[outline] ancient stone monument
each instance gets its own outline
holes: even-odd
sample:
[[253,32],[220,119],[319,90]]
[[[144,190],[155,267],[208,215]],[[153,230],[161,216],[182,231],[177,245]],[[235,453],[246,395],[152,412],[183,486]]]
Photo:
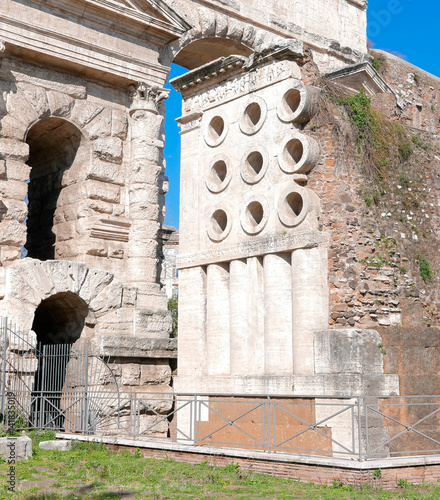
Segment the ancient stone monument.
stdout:
[[[425,195],[415,200],[416,177],[412,188],[407,173],[377,192],[372,192],[343,123],[347,114],[331,109],[332,122],[319,116],[319,103],[330,82],[339,82],[350,95],[364,87],[373,108],[379,109],[390,123],[399,121],[396,172],[402,169],[409,150],[420,148],[421,134],[438,134],[439,80],[392,56],[367,53],[365,0],[262,1],[246,0],[52,0],[4,0],[0,6],[0,312],[25,331],[34,330],[38,340],[46,344],[90,341],[105,354],[118,359],[122,387],[171,393],[169,359],[176,356],[175,340],[169,338],[171,322],[160,280],[163,210],[168,181],[165,175],[163,124],[168,91],[164,88],[172,62],[185,66],[190,72],[171,83],[182,93],[182,169],[179,268],[179,371],[174,386],[177,392],[201,393],[345,396],[399,394],[399,365],[384,371],[384,350],[377,328],[412,326],[411,318],[422,318],[426,327],[438,323],[438,288],[422,283],[416,272],[421,250],[409,251],[421,235],[414,229],[417,216],[427,224],[436,223],[437,177]],[[435,225],[425,235],[424,248],[436,248]],[[407,145],[403,125],[420,135]],[[438,177],[435,153],[424,162]],[[372,210],[388,199],[394,204],[378,214]]]

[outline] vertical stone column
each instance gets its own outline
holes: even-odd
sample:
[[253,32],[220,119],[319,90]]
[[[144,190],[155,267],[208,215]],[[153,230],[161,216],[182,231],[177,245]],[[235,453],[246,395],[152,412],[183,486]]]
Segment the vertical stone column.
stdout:
[[235,260],[230,263],[230,331],[231,341],[230,345],[231,351],[231,375],[244,375],[248,373],[248,312],[248,272],[247,265],[245,260]]
[[211,375],[226,375],[230,373],[230,312],[229,289],[229,268],[228,264],[210,264],[207,268],[207,361],[208,373]]
[[265,312],[264,323],[265,358],[265,375],[291,375],[293,371],[292,322],[292,285],[290,255],[267,254],[263,259],[264,278],[264,308]]
[[200,376],[202,368],[206,366],[205,360],[207,355],[206,350],[206,302],[207,298],[206,289],[206,271],[201,267],[182,269],[179,272],[179,329],[178,342],[179,364],[179,375],[184,376]]
[[265,367],[264,351],[265,347],[264,336],[264,304],[263,281],[263,267],[261,259],[257,257],[247,258],[248,274],[248,293],[247,300],[248,322],[248,374],[259,376],[264,373]]
[[295,374],[314,374],[314,331],[328,328],[328,312],[329,302],[328,279],[328,251],[326,247],[317,248],[295,250],[292,254],[292,293],[293,301],[292,305],[293,337],[293,368]]
[[160,182],[163,169],[163,123],[164,117],[160,109],[159,103],[167,96],[167,91],[163,89],[152,88],[146,84],[141,84],[136,88],[132,87],[132,103],[130,111],[130,131],[131,159],[129,175],[129,214],[131,223],[128,246],[127,276],[129,284],[136,287],[138,291],[138,308],[158,309],[167,307],[165,295],[159,292],[158,275],[158,242],[161,216]]

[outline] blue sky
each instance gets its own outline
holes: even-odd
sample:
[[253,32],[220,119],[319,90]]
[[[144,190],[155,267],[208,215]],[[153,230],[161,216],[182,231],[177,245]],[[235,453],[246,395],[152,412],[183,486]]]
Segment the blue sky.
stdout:
[[[439,38],[440,0],[369,0],[367,37],[372,42],[373,48],[389,50],[397,53],[416,66],[440,77],[440,57],[436,54],[440,45]],[[173,89],[167,102],[165,158],[167,163],[167,174],[170,180],[170,189],[166,197],[166,223],[178,227],[179,223],[180,143],[180,138],[175,118],[180,116],[181,104],[180,96]],[[186,70],[178,66],[173,65],[170,78],[183,74]],[[172,87],[167,83],[167,89]]]

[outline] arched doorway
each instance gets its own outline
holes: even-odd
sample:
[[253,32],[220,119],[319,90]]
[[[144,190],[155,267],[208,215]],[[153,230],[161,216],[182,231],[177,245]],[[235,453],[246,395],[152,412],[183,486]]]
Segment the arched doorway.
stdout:
[[38,361],[38,365],[34,381],[34,393],[35,403],[32,410],[32,419],[41,426],[49,425],[61,429],[64,424],[64,414],[61,407],[61,403],[68,365],[71,360],[71,351],[73,343],[80,338],[88,311],[88,307],[85,301],[72,292],[62,292],[54,295],[42,301],[36,309],[32,329],[37,335],[38,347],[36,354]]
[[27,256],[41,260],[47,260],[56,258],[55,246],[57,238],[54,230],[55,218],[58,215],[58,222],[65,222],[65,216],[61,206],[66,203],[60,200],[61,190],[69,184],[76,182],[72,172],[72,166],[80,163],[81,157],[85,152],[82,147],[83,137],[80,131],[72,124],[64,119],[51,117],[43,120],[32,126],[28,132],[26,141],[29,145],[30,153],[28,164],[31,168],[28,191],[27,240],[25,246]]
[[55,295],[43,300],[36,310],[32,327],[32,329],[37,335],[37,341],[41,344],[45,345],[52,344],[71,344],[80,338],[88,311],[88,307],[85,301],[72,292],[64,292]]

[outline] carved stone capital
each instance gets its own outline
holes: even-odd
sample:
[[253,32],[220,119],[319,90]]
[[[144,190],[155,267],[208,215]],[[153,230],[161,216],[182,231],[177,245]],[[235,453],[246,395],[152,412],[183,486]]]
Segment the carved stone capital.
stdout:
[[140,82],[136,85],[130,85],[129,90],[130,90],[131,98],[130,114],[138,110],[146,110],[158,115],[158,107],[161,101],[166,100],[170,91],[167,89],[159,87],[155,85],[150,85],[144,82]]

